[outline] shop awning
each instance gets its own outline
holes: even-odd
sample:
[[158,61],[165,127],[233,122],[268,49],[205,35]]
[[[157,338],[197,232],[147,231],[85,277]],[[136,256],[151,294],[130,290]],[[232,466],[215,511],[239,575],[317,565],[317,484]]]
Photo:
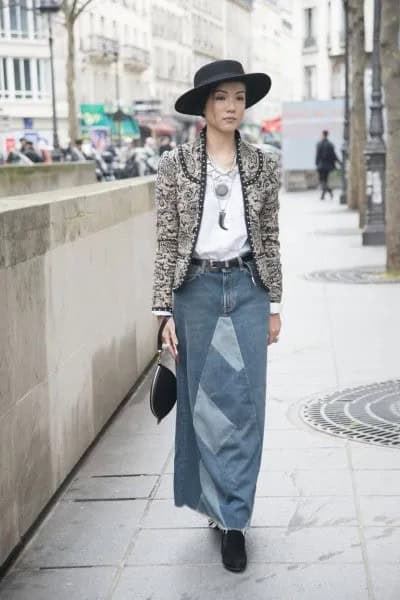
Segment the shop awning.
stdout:
[[262,130],[264,132],[281,132],[282,120],[281,116],[280,116],[273,119],[269,119],[264,121],[263,123]]

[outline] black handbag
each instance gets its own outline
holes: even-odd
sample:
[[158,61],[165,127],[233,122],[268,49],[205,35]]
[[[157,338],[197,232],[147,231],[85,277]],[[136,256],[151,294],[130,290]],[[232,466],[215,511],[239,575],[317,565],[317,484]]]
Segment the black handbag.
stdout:
[[170,412],[176,403],[177,391],[176,376],[170,369],[161,362],[163,353],[162,342],[162,333],[169,317],[165,317],[162,321],[158,333],[157,347],[158,357],[156,368],[154,373],[150,391],[150,408],[152,413],[157,419],[158,424]]

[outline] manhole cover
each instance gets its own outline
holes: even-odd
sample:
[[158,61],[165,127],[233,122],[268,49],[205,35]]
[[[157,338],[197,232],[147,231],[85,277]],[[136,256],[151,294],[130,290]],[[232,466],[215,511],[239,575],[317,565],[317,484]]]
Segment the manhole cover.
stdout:
[[379,266],[366,266],[364,267],[360,267],[344,269],[331,269],[314,271],[303,276],[309,281],[343,283],[356,284],[389,284],[400,283],[400,277],[387,275],[383,267]]
[[327,229],[317,230],[313,232],[317,235],[336,236],[352,236],[361,235],[362,232],[358,229],[352,228],[337,228],[335,229]]
[[396,380],[344,390],[325,397],[307,402],[301,409],[301,415],[304,421],[314,428],[329,434],[377,445],[400,447],[400,380]]

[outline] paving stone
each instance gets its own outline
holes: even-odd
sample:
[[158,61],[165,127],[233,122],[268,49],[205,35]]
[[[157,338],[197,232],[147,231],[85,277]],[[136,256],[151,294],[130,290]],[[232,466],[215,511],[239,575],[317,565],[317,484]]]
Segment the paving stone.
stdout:
[[106,600],[116,573],[116,569],[105,567],[97,567],[93,568],[58,569],[42,570],[15,570],[6,577],[0,588],[0,596],[2,600]]
[[278,410],[269,410],[268,405],[269,400],[267,395],[267,401],[266,416],[265,420],[266,424],[266,429],[268,432],[277,429],[297,429],[297,424],[292,422],[289,416],[282,409]]
[[[338,571],[335,565],[306,565],[250,565],[244,573],[232,574],[218,566],[188,567],[173,567],[165,566],[157,567],[156,575],[151,567],[129,567],[125,568],[112,600],[126,600],[131,597],[137,600],[226,600],[267,600],[321,600],[321,598],[336,599],[338,588]],[[360,565],[341,565],[340,600],[367,600],[368,596],[364,572]]]
[[147,384],[141,388],[140,398],[138,402],[129,402],[108,429],[107,434],[125,436],[132,436],[137,434],[148,435],[168,435],[172,437],[175,423],[174,421],[175,413],[173,413],[166,418],[159,424],[151,413],[148,400],[150,379]]
[[193,567],[159,566],[156,571],[153,567],[126,567],[111,600],[126,600],[131,597],[137,600],[283,600],[305,600],[338,599],[338,579],[340,579],[340,600],[368,600],[368,595],[364,571],[362,565],[326,565],[290,564],[286,565],[250,565],[243,574],[233,574],[224,570],[221,566],[203,566]]
[[[322,565],[326,562],[343,563],[362,563],[359,535],[357,528],[336,526],[337,527],[308,527],[291,531],[283,527],[259,528],[251,528],[247,534],[248,562],[267,563],[279,563],[316,562]],[[126,562],[133,565],[190,564],[211,564],[220,562],[220,532],[206,528],[142,530],[137,535],[133,549]]]
[[289,472],[281,471],[263,471],[259,474],[257,489],[257,496],[261,497],[282,496],[342,496],[347,495],[351,496],[353,492],[350,472],[343,470],[338,470],[320,471],[294,470]]
[[190,564],[220,564],[220,544],[221,536],[220,532],[207,527],[203,520],[203,528],[194,528],[141,530],[136,537],[132,553],[126,558],[126,564],[132,565],[169,564],[181,565]]
[[365,526],[400,526],[400,496],[363,496],[359,498],[362,521]]
[[352,498],[329,497],[307,497],[289,498],[285,497],[263,498],[256,498],[252,523],[253,527],[287,527],[292,530],[301,529],[305,527],[348,526],[357,526],[357,520],[355,508]]
[[150,435],[142,435],[138,434],[134,436],[130,435],[123,437],[106,435],[93,450],[91,454],[85,462],[80,472],[83,475],[121,475],[144,474],[160,474],[168,458],[169,453],[172,449],[173,441],[170,436]]
[[385,448],[378,446],[355,444],[353,443],[349,445],[352,458],[352,465],[355,470],[362,469],[377,469],[381,470],[386,469],[400,469],[400,453],[399,449]]
[[168,459],[164,469],[163,470],[163,474],[173,474],[174,472],[174,454],[172,451]]
[[141,527],[146,528],[166,528],[199,527],[203,527],[207,526],[207,517],[200,514],[186,507],[176,507],[171,499],[165,500],[153,500],[141,523]]
[[346,441],[337,437],[331,436],[317,432],[304,431],[293,429],[274,429],[266,432],[264,442],[264,449],[273,448],[304,448],[327,447],[342,447],[346,445]]
[[65,502],[59,503],[43,524],[22,555],[17,567],[29,568],[38,567],[49,567],[115,565],[121,560],[146,508],[147,502],[143,500],[125,501],[69,503]]
[[354,477],[358,494],[363,495],[400,495],[400,470],[384,470],[380,471],[371,469],[372,470],[362,470],[354,471]]
[[374,591],[374,600],[399,600],[400,592],[400,570],[399,566],[382,564],[374,565],[370,565],[371,574]]
[[331,527],[307,527],[290,530],[277,527],[251,529],[249,535],[249,551],[252,555],[252,560],[256,562],[317,562],[321,564],[326,562],[355,563],[362,563],[359,534],[357,527],[344,527],[339,525]]
[[374,564],[376,565],[381,563],[396,564],[398,569],[400,569],[400,528],[398,527],[388,526],[390,527],[366,527],[364,530],[365,534],[367,551],[370,564]]
[[267,448],[263,453],[261,468],[262,471],[271,470],[289,471],[295,469],[323,470],[324,469],[348,469],[348,464],[347,457],[345,448],[324,448],[274,449]]
[[71,484],[62,499],[64,501],[82,500],[135,499],[148,499],[158,480],[158,476],[152,476],[141,475],[134,477],[127,476],[121,477],[99,477],[83,478],[77,477]]
[[171,499],[174,497],[173,484],[173,474],[165,474],[160,477],[159,481],[159,485],[155,493],[155,499]]

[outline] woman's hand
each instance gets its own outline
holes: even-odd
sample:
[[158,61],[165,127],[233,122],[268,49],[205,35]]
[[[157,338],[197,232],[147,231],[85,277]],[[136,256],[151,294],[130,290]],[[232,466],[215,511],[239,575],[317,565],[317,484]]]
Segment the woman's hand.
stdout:
[[280,330],[281,330],[281,321],[280,314],[271,314],[269,320],[269,326],[268,345],[278,342]]
[[[175,330],[175,325],[173,317],[170,317],[164,327],[162,335],[162,339],[164,343],[168,345],[168,348],[172,355],[176,361],[178,356],[177,344],[178,346],[178,341]],[[161,321],[165,317],[159,316],[159,322],[161,325]]]

